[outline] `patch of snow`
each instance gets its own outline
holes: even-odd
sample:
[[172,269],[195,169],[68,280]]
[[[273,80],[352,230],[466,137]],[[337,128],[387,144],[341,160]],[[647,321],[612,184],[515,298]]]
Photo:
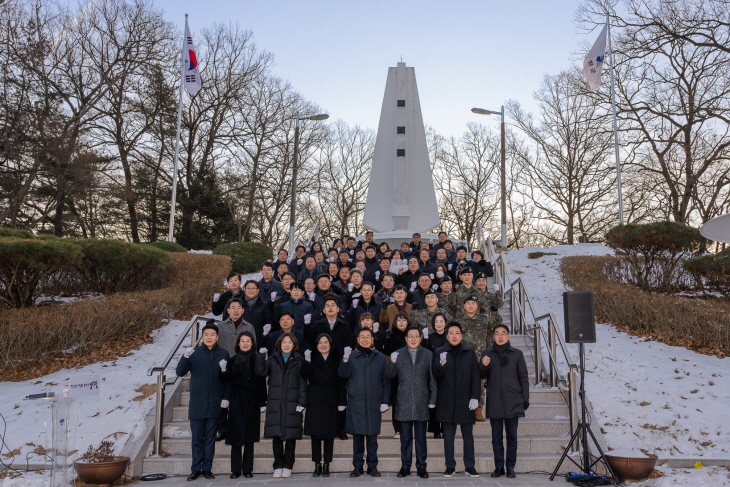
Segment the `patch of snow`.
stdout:
[[[595,431],[601,430],[609,447],[614,450],[630,450],[643,449],[660,457],[691,458],[699,457],[730,458],[730,416],[727,412],[730,401],[730,358],[721,359],[623,333],[609,324],[596,324],[597,340],[596,344],[586,344],[586,392],[594,413],[592,424]],[[557,319],[556,328],[563,336],[563,293],[566,289],[560,278],[559,265],[563,257],[575,255],[610,255],[613,250],[600,244],[581,244],[576,246],[560,245],[546,249],[535,247],[508,251],[506,258],[515,279],[519,275],[525,282],[537,315],[553,311]],[[547,250],[556,254],[529,260],[527,253]],[[572,360],[578,363],[579,345],[567,344]],[[563,357],[558,346],[558,362]],[[668,484],[656,483],[651,487],[659,487]]]
[[213,253],[211,250],[192,250],[192,249],[188,251],[188,253],[193,254],[207,254],[209,255]]
[[700,469],[691,468],[687,469],[671,468],[658,466],[657,470],[664,474],[664,477],[643,481],[633,484],[636,487],[695,487],[702,486],[711,487],[730,486],[730,476],[727,468],[719,467],[704,467]]

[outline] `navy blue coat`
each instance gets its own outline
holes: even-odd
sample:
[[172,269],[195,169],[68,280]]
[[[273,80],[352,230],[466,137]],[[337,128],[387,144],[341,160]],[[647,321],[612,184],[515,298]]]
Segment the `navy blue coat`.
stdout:
[[276,321],[278,322],[281,315],[282,311],[286,310],[292,312],[295,316],[295,320],[293,330],[302,332],[304,328],[304,316],[308,314],[313,315],[314,313],[314,307],[302,297],[300,298],[298,303],[296,303],[291,299],[275,307],[275,311]]
[[229,360],[229,353],[216,343],[210,350],[204,345],[197,346],[189,358],[181,357],[176,368],[176,375],[183,378],[189,371],[191,375],[190,386],[190,401],[188,413],[188,419],[196,419],[219,418],[221,409],[221,402],[224,398],[225,387],[220,378],[220,360]]
[[371,435],[381,434],[381,415],[380,408],[381,404],[389,404],[391,388],[389,380],[386,373],[387,363],[384,355],[375,350],[369,355],[363,353],[356,349],[352,351],[348,361],[341,361],[338,371],[339,375],[347,380],[346,384],[347,402],[345,431],[350,434]]

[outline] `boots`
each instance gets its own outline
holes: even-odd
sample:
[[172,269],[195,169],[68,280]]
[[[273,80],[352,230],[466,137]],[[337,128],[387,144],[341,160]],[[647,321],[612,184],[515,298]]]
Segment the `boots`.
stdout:
[[329,463],[323,463],[322,468],[322,477],[329,477],[330,473],[330,468]]
[[315,469],[312,475],[312,477],[320,477],[322,473],[322,468],[320,463],[315,463]]
[[479,403],[477,408],[475,412],[476,414],[476,421],[481,422],[485,422],[486,420],[483,415],[483,404]]

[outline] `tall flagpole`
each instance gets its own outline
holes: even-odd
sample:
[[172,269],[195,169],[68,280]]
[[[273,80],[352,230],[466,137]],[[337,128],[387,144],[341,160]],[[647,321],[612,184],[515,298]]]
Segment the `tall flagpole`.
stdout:
[[607,27],[608,43],[610,59],[610,68],[611,88],[613,115],[614,140],[617,175],[619,203],[620,223],[624,225],[624,220],[622,196],[621,171],[619,151],[619,147],[617,127],[617,116],[615,96],[614,77],[614,69],[613,52],[611,43],[610,24],[609,17],[607,14]]
[[188,14],[185,14],[185,32],[184,30],[181,58],[181,73],[179,95],[179,103],[177,119],[177,127],[175,151],[174,163],[172,195],[170,213],[170,218],[168,236],[167,241],[173,242],[173,235],[174,219],[176,199],[176,190],[177,184],[179,148],[182,105],[184,74],[185,67],[183,59],[184,60],[186,45],[186,35],[188,27]]

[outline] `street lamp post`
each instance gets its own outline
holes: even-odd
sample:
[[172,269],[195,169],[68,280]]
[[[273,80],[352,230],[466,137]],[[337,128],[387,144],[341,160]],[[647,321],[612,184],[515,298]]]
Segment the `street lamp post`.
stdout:
[[485,115],[501,115],[501,181],[501,248],[505,249],[507,245],[506,238],[506,215],[507,211],[506,206],[506,164],[505,141],[505,131],[504,106],[502,106],[500,111],[495,111],[478,108],[472,108],[471,110],[473,113]]
[[299,129],[299,120],[313,120],[315,121],[328,119],[329,115],[327,114],[321,114],[305,117],[301,117],[297,111],[296,116],[294,144],[293,163],[292,186],[291,199],[290,218],[289,241],[289,253],[291,256],[294,252],[295,220],[296,194],[296,190],[298,167]]

